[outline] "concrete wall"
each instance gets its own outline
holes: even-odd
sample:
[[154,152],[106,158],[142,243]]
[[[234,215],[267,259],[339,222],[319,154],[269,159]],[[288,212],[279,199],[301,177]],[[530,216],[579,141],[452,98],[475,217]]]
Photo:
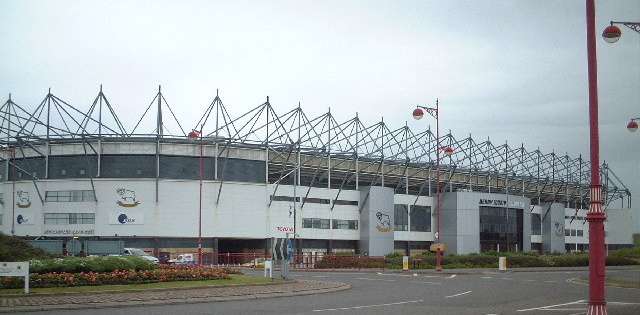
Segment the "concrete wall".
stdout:
[[[521,251],[531,251],[531,219],[529,211],[530,205],[530,200],[526,198],[519,196],[500,194],[494,194],[470,192],[452,192],[442,194],[441,205],[441,242],[446,243],[446,252],[461,254],[476,253],[480,252],[480,206],[497,207],[504,207],[508,203],[510,208],[523,210],[523,243]],[[437,217],[437,210],[435,214]]]
[[360,252],[372,256],[379,256],[389,254],[394,252],[394,234],[393,230],[394,222],[394,191],[392,188],[375,186],[361,190],[361,203],[363,204],[362,211],[360,215]]
[[541,203],[542,236],[541,234],[542,242],[542,253],[565,252],[565,211],[564,204],[558,203]]

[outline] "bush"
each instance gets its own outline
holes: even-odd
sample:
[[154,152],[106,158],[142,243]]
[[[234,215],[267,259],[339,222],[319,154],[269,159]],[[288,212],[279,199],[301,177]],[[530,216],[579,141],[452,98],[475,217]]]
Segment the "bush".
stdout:
[[143,258],[131,255],[123,256],[104,256],[82,257],[67,257],[47,259],[37,260],[33,259],[29,260],[31,272],[42,273],[48,273],[55,272],[60,273],[64,272],[68,273],[91,272],[111,272],[115,270],[149,270],[154,268],[154,264]]
[[56,257],[61,257],[58,255],[52,254],[31,245],[24,240],[17,237],[8,235],[0,232],[0,257],[2,257],[2,261],[24,261],[35,258]]
[[510,267],[546,267],[548,266],[547,262],[540,257],[540,255],[533,256],[529,255],[512,255],[507,258],[507,265]]
[[608,266],[617,266],[636,265],[640,265],[640,259],[635,258],[631,257],[615,256],[610,256],[605,258],[605,264]]
[[342,269],[365,268],[385,268],[386,263],[385,258],[376,257],[360,256],[324,256],[322,260],[315,262],[315,268],[320,269]]
[[627,248],[620,249],[611,251],[609,253],[610,257],[624,257],[631,258],[640,259],[640,245],[639,247]]

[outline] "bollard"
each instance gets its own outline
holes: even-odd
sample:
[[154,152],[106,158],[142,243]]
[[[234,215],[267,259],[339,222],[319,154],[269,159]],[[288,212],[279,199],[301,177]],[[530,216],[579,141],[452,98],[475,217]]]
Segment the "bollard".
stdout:
[[507,261],[506,257],[499,257],[499,270],[502,271],[503,271],[507,269]]

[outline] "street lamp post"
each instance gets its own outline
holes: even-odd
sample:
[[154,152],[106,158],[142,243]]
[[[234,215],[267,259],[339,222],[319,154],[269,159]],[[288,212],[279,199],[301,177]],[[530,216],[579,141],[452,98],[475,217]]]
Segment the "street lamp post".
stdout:
[[438,100],[436,100],[436,108],[419,106],[414,110],[412,115],[416,120],[420,120],[424,115],[424,110],[436,119],[436,189],[436,193],[437,231],[435,236],[436,250],[436,271],[441,271],[442,269],[441,263],[442,253],[442,248],[440,242],[440,224],[441,216],[440,212],[441,206],[441,200],[440,196],[441,192],[440,185],[440,150],[443,150],[446,155],[449,156],[453,153],[453,149],[449,147],[442,148],[440,144],[439,127],[438,104]]
[[602,189],[600,178],[599,155],[598,110],[597,73],[595,23],[595,0],[586,0],[586,19],[588,74],[589,116],[590,142],[590,196],[589,209],[586,218],[589,223],[589,297],[587,315],[607,315],[604,291],[605,264],[604,223],[606,216],[602,209],[602,203],[601,199]]
[[188,135],[189,140],[195,140],[199,138],[200,151],[199,164],[199,218],[198,241],[198,264],[202,266],[202,197],[203,175],[203,144],[202,125],[199,131],[193,129]]
[[[586,0],[587,43],[589,101],[590,147],[590,170],[591,174],[589,211],[586,218],[589,223],[589,290],[588,315],[607,315],[606,303],[604,295],[605,259],[605,240],[604,223],[606,216],[602,208],[602,187],[600,179],[599,154],[598,113],[597,70],[595,32],[595,0]],[[630,22],[615,22],[611,21],[610,25],[603,31],[602,36],[607,43],[616,43],[621,36],[621,30],[613,24],[622,24],[635,31],[640,33],[640,23]],[[633,118],[627,127],[632,132],[637,129],[637,124]]]

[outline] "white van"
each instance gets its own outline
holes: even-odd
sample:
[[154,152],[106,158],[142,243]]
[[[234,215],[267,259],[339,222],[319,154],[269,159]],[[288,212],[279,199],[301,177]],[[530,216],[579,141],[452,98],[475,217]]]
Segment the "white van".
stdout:
[[197,263],[194,257],[194,254],[179,254],[175,259],[171,259],[167,261],[168,264],[187,265],[196,265]]
[[155,264],[159,264],[159,259],[146,253],[146,252],[140,249],[134,248],[124,248],[124,251],[125,255],[133,255],[141,257],[146,259],[150,261]]

